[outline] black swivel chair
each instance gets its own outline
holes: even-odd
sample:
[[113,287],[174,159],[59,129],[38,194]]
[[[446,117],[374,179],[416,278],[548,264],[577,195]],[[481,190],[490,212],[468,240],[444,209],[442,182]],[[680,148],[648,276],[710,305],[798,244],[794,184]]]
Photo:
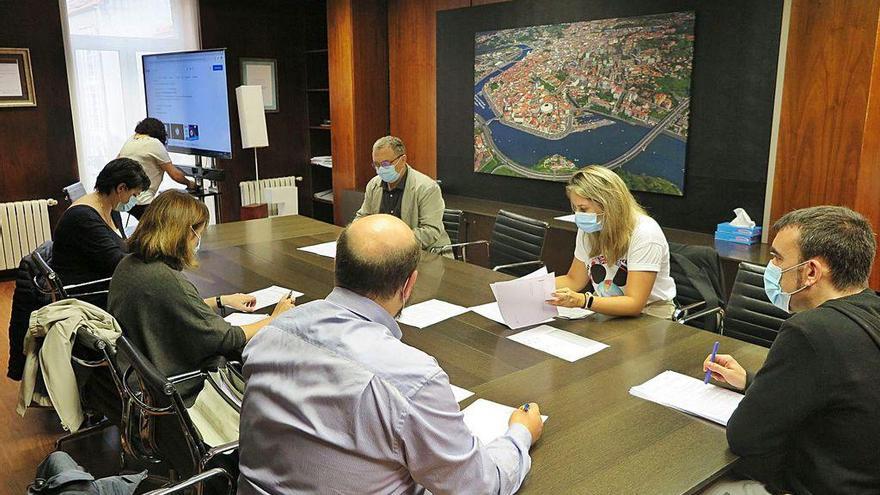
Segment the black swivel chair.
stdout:
[[[451,245],[458,245],[464,239],[466,239],[466,234],[463,211],[456,209],[444,209],[442,221],[446,232],[450,239]],[[460,259],[466,262],[464,249],[451,248],[455,259]]]
[[538,267],[544,265],[541,256],[547,231],[549,227],[548,223],[504,210],[498,210],[490,241],[482,240],[452,244],[444,248],[466,247],[471,245],[482,244],[487,246],[489,263],[493,270],[516,276],[521,276],[533,271]]
[[[222,454],[229,454],[238,450],[238,440],[212,447],[205,443],[191,418],[177,387],[192,380],[203,380],[207,386],[217,387],[206,371],[195,371],[167,378],[125,337],[121,337],[116,341],[118,360],[129,363],[119,379],[124,409],[122,416],[122,444],[127,454],[145,463],[154,463],[171,458],[156,437],[159,417],[169,417],[178,428],[195,474],[205,473],[207,464]],[[235,409],[235,402],[225,395],[223,389],[217,388],[218,393]]]
[[766,267],[743,262],[739,266],[736,277],[724,315],[722,333],[727,336],[766,347],[770,347],[775,339],[781,325],[790,315],[775,307],[768,299],[764,290],[763,275]]
[[675,321],[716,333],[720,331],[724,305],[723,280],[720,257],[715,249],[707,246],[694,246],[669,242],[670,274],[676,284],[676,310],[673,317]]
[[[54,301],[70,298],[79,298],[104,294],[108,294],[111,277],[82,283],[65,286],[57,274],[42,257],[40,248],[29,254],[30,260],[29,267],[33,267],[36,271],[31,274],[34,285],[43,294],[50,295]],[[89,288],[95,286],[93,290]]]

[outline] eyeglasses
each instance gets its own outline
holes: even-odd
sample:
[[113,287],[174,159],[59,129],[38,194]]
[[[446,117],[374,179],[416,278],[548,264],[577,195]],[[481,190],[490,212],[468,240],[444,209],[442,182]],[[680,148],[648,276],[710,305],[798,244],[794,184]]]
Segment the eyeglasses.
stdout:
[[402,157],[406,153],[403,153],[391,160],[384,160],[380,162],[377,162],[373,161],[372,164],[374,168],[385,167],[393,165],[396,161]]

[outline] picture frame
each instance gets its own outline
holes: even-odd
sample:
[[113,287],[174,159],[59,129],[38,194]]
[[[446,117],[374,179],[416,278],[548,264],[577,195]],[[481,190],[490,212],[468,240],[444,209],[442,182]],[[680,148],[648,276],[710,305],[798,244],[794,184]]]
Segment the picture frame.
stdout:
[[33,107],[37,106],[29,48],[0,48],[0,108],[17,107]]
[[257,85],[262,86],[263,90],[264,110],[268,113],[273,113],[279,111],[277,84],[277,64],[276,59],[258,58],[240,58],[242,82],[243,85]]

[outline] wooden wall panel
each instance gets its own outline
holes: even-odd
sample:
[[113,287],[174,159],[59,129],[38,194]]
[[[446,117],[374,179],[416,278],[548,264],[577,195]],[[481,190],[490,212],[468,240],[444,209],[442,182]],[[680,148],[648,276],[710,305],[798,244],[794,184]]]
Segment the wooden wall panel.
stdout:
[[63,203],[49,209],[53,227],[64,209],[62,188],[78,181],[76,151],[59,6],[58,2],[21,2],[9,0],[0,0],[0,47],[29,48],[37,103],[37,107],[0,108],[0,202],[45,198],[55,198]]
[[[227,48],[229,109],[233,150],[233,160],[218,160],[218,166],[226,171],[226,180],[220,184],[221,222],[239,221],[240,209],[240,197],[239,182],[255,179],[254,155],[252,149],[242,150],[235,90],[242,82],[239,58],[270,58],[276,60],[279,112],[266,113],[269,147],[258,149],[260,178],[279,177],[293,175],[306,177],[310,170],[307,144],[308,128],[306,102],[305,42],[302,23],[304,19],[296,6],[281,0],[244,3],[234,0],[217,0],[200,4],[201,44],[205,48]],[[300,186],[299,204],[305,214],[311,213],[311,191]],[[309,183],[303,180],[299,186]]]
[[[880,231],[880,209],[878,205],[880,153],[880,94],[880,70],[877,65],[879,0],[830,0],[826,1],[794,0],[792,5],[771,215],[771,224],[789,210],[823,204],[837,204],[854,208],[869,216],[876,231]],[[880,287],[880,266],[875,265],[872,277],[872,287]]]
[[[372,143],[389,132],[388,53],[388,14],[386,0],[328,0],[328,44],[332,141],[334,203],[340,205],[342,189],[362,189],[374,174],[371,165]],[[341,208],[335,208],[335,221],[341,223]]]
[[408,161],[413,167],[436,179],[436,11],[470,6],[471,0],[390,0],[388,20],[390,91],[390,133],[401,138],[407,146]]

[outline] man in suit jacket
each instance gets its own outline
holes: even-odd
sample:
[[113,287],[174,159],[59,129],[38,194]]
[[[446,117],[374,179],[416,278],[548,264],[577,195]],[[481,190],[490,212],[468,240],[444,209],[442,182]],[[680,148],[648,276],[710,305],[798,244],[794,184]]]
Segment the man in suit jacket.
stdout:
[[405,145],[398,137],[386,136],[374,142],[372,153],[373,166],[377,174],[366,186],[364,202],[356,214],[355,219],[378,213],[393,215],[401,219],[412,229],[421,248],[425,250],[438,251],[442,247],[450,244],[450,240],[443,226],[442,219],[445,206],[439,186],[434,180],[409,166],[407,160]]

